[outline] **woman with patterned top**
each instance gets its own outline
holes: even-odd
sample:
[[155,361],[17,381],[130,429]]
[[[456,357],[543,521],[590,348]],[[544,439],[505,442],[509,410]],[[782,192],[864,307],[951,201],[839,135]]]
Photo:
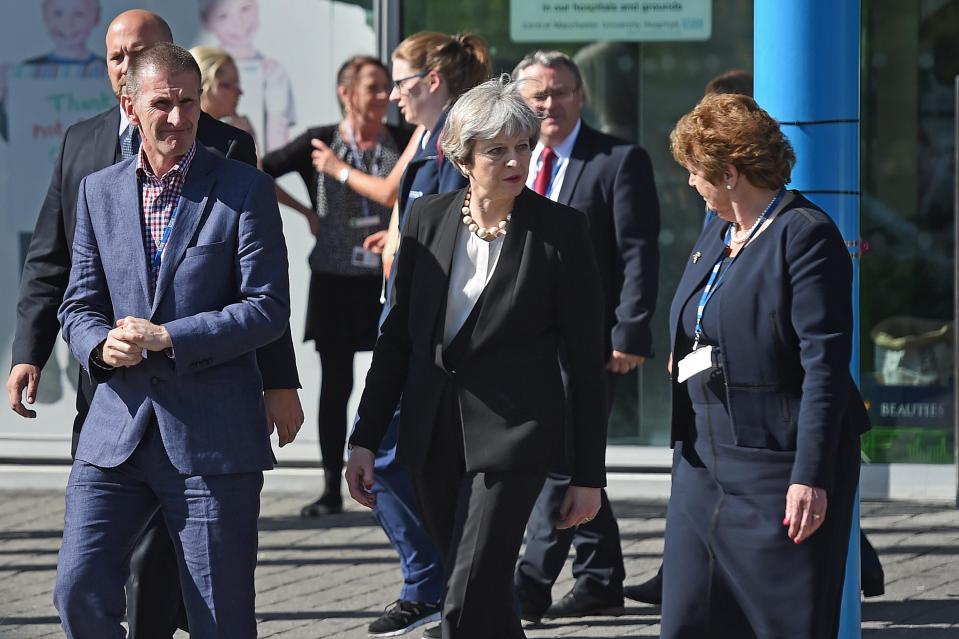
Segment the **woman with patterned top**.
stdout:
[[[387,227],[391,210],[381,202],[360,195],[345,184],[352,169],[383,178],[391,173],[409,139],[400,129],[383,124],[390,88],[388,72],[378,59],[367,56],[353,56],[338,70],[337,91],[345,117],[338,123],[309,129],[291,142],[263,157],[263,170],[274,177],[298,171],[309,191],[312,208],[305,208],[278,187],[279,200],[306,214],[317,241],[309,258],[311,274],[306,321],[305,340],[313,340],[320,357],[322,377],[319,407],[319,438],[326,485],[321,497],[301,510],[301,515],[313,517],[342,511],[341,480],[346,432],[347,404],[353,385],[353,360],[355,352],[372,350],[377,334],[382,279],[380,257],[362,246],[366,237]],[[313,139],[322,140],[344,164],[343,172],[335,178],[317,172],[312,161]]]

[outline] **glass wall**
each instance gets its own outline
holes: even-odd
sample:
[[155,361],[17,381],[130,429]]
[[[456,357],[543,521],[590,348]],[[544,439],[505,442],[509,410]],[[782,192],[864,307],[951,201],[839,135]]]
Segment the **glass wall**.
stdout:
[[672,159],[668,150],[668,135],[676,121],[698,101],[707,82],[718,73],[733,69],[752,69],[753,0],[732,0],[712,3],[712,34],[709,40],[693,42],[612,43],[608,42],[512,42],[509,32],[510,12],[509,0],[492,0],[486,3],[452,3],[445,0],[404,0],[402,4],[402,32],[404,36],[423,30],[450,32],[472,31],[481,34],[491,46],[497,72],[509,72],[526,53],[537,48],[561,50],[573,56],[584,72],[589,104],[583,118],[594,127],[641,144],[652,158],[661,206],[662,231],[659,240],[662,253],[660,273],[660,293],[653,325],[655,357],[621,383],[610,429],[611,444],[667,444],[669,429],[669,388],[664,366],[669,352],[666,316],[669,304],[691,247],[701,229],[703,218],[702,200],[687,186],[687,175]]
[[954,324],[955,248],[955,110],[959,52],[959,3],[955,0],[869,0],[863,3],[861,171],[862,181],[861,235],[865,243],[861,266],[860,316],[862,389],[875,427],[863,440],[864,457],[874,462],[953,463],[955,429]]

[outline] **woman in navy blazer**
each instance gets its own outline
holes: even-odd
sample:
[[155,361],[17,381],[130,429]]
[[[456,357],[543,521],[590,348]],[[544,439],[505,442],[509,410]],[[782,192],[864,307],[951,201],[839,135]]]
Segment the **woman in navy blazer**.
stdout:
[[851,260],[842,237],[829,217],[797,191],[785,191],[796,156],[776,122],[747,95],[709,95],[678,123],[670,137],[673,157],[689,171],[689,182],[717,215],[707,223],[691,254],[671,306],[673,487],[666,527],[662,637],[783,637],[817,639],[836,636],[853,502],[859,475],[859,437],[869,426],[862,399],[849,372],[853,331]]

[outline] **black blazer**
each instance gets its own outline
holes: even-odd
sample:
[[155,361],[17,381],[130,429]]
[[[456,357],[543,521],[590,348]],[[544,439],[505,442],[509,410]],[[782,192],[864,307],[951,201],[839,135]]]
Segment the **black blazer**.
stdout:
[[605,299],[606,348],[650,358],[653,354],[650,322],[656,305],[659,261],[658,237],[660,224],[658,199],[650,158],[641,147],[595,130],[582,123],[567,166],[558,201],[587,214]]
[[[42,367],[49,358],[60,328],[57,313],[67,286],[71,263],[78,191],[81,179],[120,160],[118,144],[120,113],[117,107],[71,126],[65,133],[44,202],[40,211],[23,268],[17,310],[17,324],[13,347],[12,363],[29,363]],[[223,156],[256,166],[255,144],[249,134],[202,113],[196,136],[200,143]],[[265,389],[299,388],[299,382],[290,330],[276,342],[256,351]]]
[[[840,441],[869,430],[869,422],[862,399],[849,371],[853,331],[851,260],[843,238],[830,217],[796,191],[794,199],[745,249],[721,285],[723,293],[712,302],[719,317],[719,361],[727,383],[727,406],[737,446],[795,452],[791,481],[832,490],[836,474],[835,460]],[[728,223],[717,217],[707,223],[681,278],[670,311],[671,344],[673,348],[672,419],[672,441],[685,440],[695,423],[686,385],[676,382],[677,361],[690,352],[691,344],[680,327],[682,309],[693,296],[699,293],[725,246],[722,238]]]
[[465,190],[423,197],[413,203],[402,237],[395,284],[396,300],[385,321],[374,352],[350,443],[376,451],[402,394],[402,406],[397,453],[399,461],[415,472],[422,468],[434,429],[449,426],[437,420],[440,398],[447,383],[455,390],[462,416],[467,471],[542,472],[564,456],[564,393],[557,352],[561,342],[567,348],[573,411],[573,438],[576,449],[573,484],[598,487],[605,485],[606,428],[602,320],[599,279],[582,214],[524,189],[517,199],[498,263],[484,293],[484,301],[466,351],[455,371],[442,366],[442,336],[449,279],[456,237],[462,228],[461,213]]

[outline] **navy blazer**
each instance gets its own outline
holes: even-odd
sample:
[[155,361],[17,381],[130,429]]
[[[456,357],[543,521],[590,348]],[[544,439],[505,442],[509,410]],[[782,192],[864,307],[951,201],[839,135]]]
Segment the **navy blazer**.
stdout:
[[431,133],[425,145],[417,150],[404,171],[398,192],[399,227],[403,228],[411,207],[415,200],[424,195],[444,193],[459,190],[467,185],[467,180],[451,162],[441,157],[438,146],[438,142],[445,124],[448,112],[444,111]]
[[557,201],[585,213],[600,273],[605,302],[606,348],[645,357],[653,355],[650,323],[656,306],[658,287],[660,210],[650,158],[643,148],[620,139],[597,131],[583,123],[573,147]]
[[[154,415],[171,462],[183,474],[200,475],[254,472],[273,467],[260,376],[254,351],[280,337],[288,326],[289,296],[287,253],[272,179],[250,166],[220,157],[198,144],[183,186],[175,229],[165,250],[152,302],[149,297],[148,270],[141,220],[135,157],[86,177],[80,184],[70,279],[59,314],[63,335],[75,357],[99,383],[79,440],[76,458],[97,466],[116,467],[133,453]],[[165,325],[173,342],[173,359],[156,351],[134,367],[104,370],[91,364],[91,352],[106,338],[116,319],[129,315]]]
[[450,427],[438,414],[444,386],[450,384],[458,399],[462,421],[467,472],[545,472],[565,455],[565,393],[556,349],[563,343],[570,366],[568,391],[573,400],[572,429],[576,452],[573,485],[604,487],[606,432],[602,315],[598,272],[589,242],[583,241],[587,226],[581,213],[524,189],[515,201],[511,223],[496,267],[483,293],[484,298],[468,348],[455,370],[447,370],[442,363],[443,321],[457,236],[463,231],[461,208],[466,190],[423,197],[414,204],[404,229],[396,266],[395,299],[376,345],[350,443],[377,451],[403,395],[397,449],[398,460],[415,473],[423,469],[434,428]]
[[[795,456],[790,482],[832,490],[837,449],[842,438],[856,437],[870,428],[863,401],[849,371],[853,331],[851,259],[842,236],[830,217],[796,191],[794,198],[761,234],[745,247],[721,285],[723,293],[710,303],[718,314],[719,363],[726,379],[727,406],[737,446],[793,452]],[[673,402],[671,442],[686,440],[695,419],[685,383],[678,383],[676,362],[690,352],[691,344],[681,328],[682,308],[702,290],[709,273],[726,248],[722,238],[728,223],[717,217],[708,222],[694,247],[670,308],[670,326],[673,357],[672,392]]]

